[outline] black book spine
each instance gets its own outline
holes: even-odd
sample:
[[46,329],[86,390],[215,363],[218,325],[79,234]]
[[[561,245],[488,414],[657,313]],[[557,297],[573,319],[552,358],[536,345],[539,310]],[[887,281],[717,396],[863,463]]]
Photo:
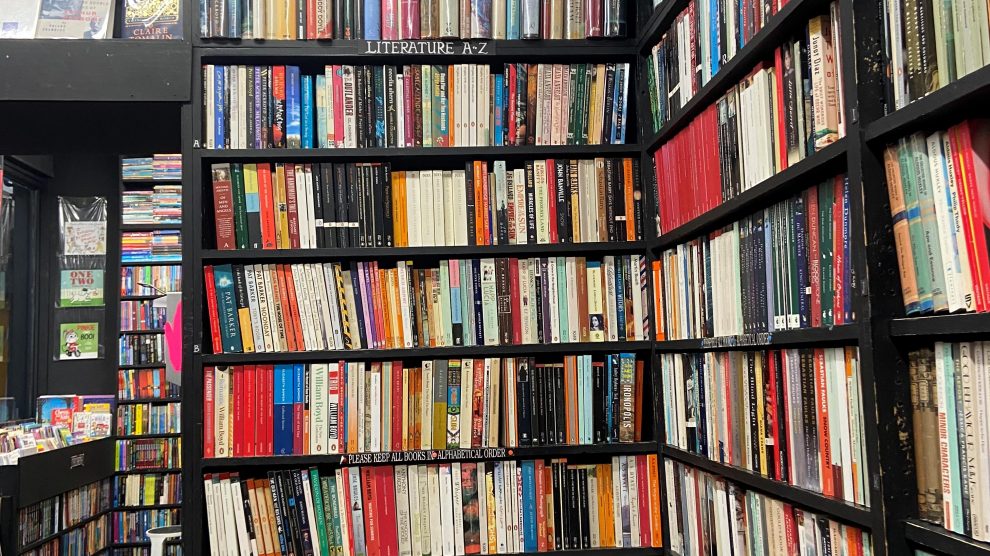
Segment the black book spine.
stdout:
[[475,204],[474,169],[472,161],[465,164],[465,190],[468,245],[476,245],[476,221],[475,212],[477,208]]
[[372,180],[372,189],[374,197],[372,203],[375,232],[375,240],[374,244],[377,248],[386,246],[385,241],[385,221],[387,216],[385,210],[386,205],[390,205],[390,201],[385,201],[385,179],[383,166],[380,164],[375,164],[369,167],[369,173]]
[[534,265],[535,271],[535,298],[536,320],[537,324],[536,328],[537,336],[537,343],[544,344],[545,340],[542,323],[544,314],[543,309],[542,298],[544,297],[543,288],[545,266],[540,264],[540,262],[537,258]]
[[606,64],[604,108],[602,119],[603,123],[601,132],[602,134],[599,143],[604,144],[611,143],[611,139],[613,104],[616,70],[616,64],[612,63]]
[[529,411],[528,420],[530,433],[531,445],[541,445],[539,434],[541,427],[539,420],[539,416],[536,408],[538,401],[538,392],[542,381],[541,374],[542,370],[537,365],[534,357],[529,357],[527,361],[530,384],[528,390],[528,399],[527,403]]
[[329,216],[329,226],[326,231],[328,247],[351,247],[351,234],[349,226],[350,188],[348,182],[347,165],[335,162],[332,166],[332,192],[334,196],[332,203],[328,203],[324,206],[333,206],[335,212]]
[[320,247],[327,248],[339,247],[337,240],[335,225],[337,221],[336,193],[335,180],[335,165],[328,163],[321,163],[314,166],[314,176],[319,175],[321,182],[320,194],[322,198],[321,204],[322,210],[322,220],[318,222],[317,237]]
[[601,361],[593,362],[592,370],[593,388],[593,427],[594,434],[593,441],[597,444],[606,442],[607,435],[605,414],[607,405],[605,386],[605,369],[604,365]]
[[366,74],[364,66],[355,66],[354,70],[355,90],[358,96],[355,100],[355,125],[357,133],[356,140],[356,146],[360,148],[365,148],[369,147],[368,136],[368,123],[367,104],[369,100],[369,96],[366,81]]
[[552,342],[552,334],[550,322],[556,315],[551,315],[550,308],[550,286],[551,282],[550,275],[551,272],[556,273],[556,267],[549,264],[549,259],[544,257],[539,259],[539,265],[543,276],[542,285],[543,293],[541,301],[542,311],[543,317],[538,318],[538,322],[541,325],[543,333],[543,342],[548,343]]
[[570,193],[567,179],[569,166],[566,160],[558,160],[553,161],[555,173],[555,187],[557,222],[558,242],[562,243],[566,243],[573,240],[570,236]]
[[[589,469],[585,468],[579,468],[575,470],[577,478],[578,496],[581,538],[581,548],[586,549],[591,549],[591,539],[588,488],[588,477]],[[646,511],[645,509],[640,511]]]
[[[358,164],[349,164],[348,169],[349,173],[353,172],[353,181],[349,184],[354,191],[355,199],[357,206],[357,211],[359,226],[357,247],[370,247],[374,244],[368,245],[366,239],[366,230],[370,222],[367,218],[367,211],[366,207],[367,197],[364,186],[363,170]],[[355,290],[355,293],[360,290]]]
[[303,555],[308,556],[314,556],[312,533],[308,525],[309,522],[307,508],[305,502],[304,488],[301,476],[302,471],[296,470],[290,472],[292,477],[294,494],[297,510],[298,528],[301,534]]
[[495,262],[496,266],[497,292],[497,307],[498,323],[501,345],[511,345],[512,341],[512,303],[510,286],[509,281],[509,260],[506,258],[496,258]]
[[333,27],[332,25],[333,34],[331,38],[339,40],[345,38],[345,6],[350,4],[351,0],[334,0],[333,5]]
[[578,469],[569,466],[565,468],[566,472],[567,486],[567,517],[566,521],[567,543],[566,549],[579,549],[581,546],[581,539],[579,507]]
[[364,39],[364,34],[363,5],[364,4],[355,0],[355,4],[352,10],[352,39]]
[[554,549],[559,551],[564,549],[564,522],[565,494],[563,490],[564,486],[561,476],[561,470],[562,464],[558,461],[551,461],[552,491],[554,513]]
[[323,178],[323,173],[321,169],[321,164],[307,164],[307,170],[311,173],[313,190],[312,192],[314,221],[312,223],[316,243],[315,247],[325,247],[323,235],[324,227],[324,204],[326,196],[324,192],[325,184]]
[[358,167],[362,196],[364,200],[364,211],[362,215],[363,222],[365,223],[364,236],[365,246],[372,247],[376,246],[376,240],[377,222],[375,216],[375,204],[378,196],[375,187],[373,172],[373,168],[368,164],[361,164]]
[[528,446],[532,444],[532,438],[531,434],[532,430],[530,400],[530,391],[532,382],[530,379],[530,371],[528,358],[523,357],[516,359],[517,368],[516,375],[517,384],[516,395],[516,406],[518,419],[517,426],[517,437],[519,446]]
[[[610,241],[624,241],[629,239],[626,228],[627,224],[627,211],[625,193],[627,186],[633,188],[633,183],[626,184],[626,178],[625,171],[627,160],[631,171],[631,159],[613,159],[613,184],[609,189],[614,200],[614,212],[616,221],[613,225],[615,238]],[[632,171],[628,177],[632,180]]]
[[566,433],[566,421],[567,417],[565,399],[565,372],[563,364],[559,363],[553,365],[550,377],[552,378],[554,387],[551,393],[553,396],[553,402],[556,409],[554,429],[555,428],[557,444],[562,445],[567,444]]
[[527,242],[535,245],[537,241],[536,237],[535,192],[534,165],[532,161],[526,161],[525,166],[526,185],[525,183],[526,199]]
[[768,332],[767,315],[767,298],[768,294],[767,289],[768,285],[766,277],[766,235],[764,229],[764,212],[761,211],[754,215],[755,223],[755,232],[756,262],[757,294],[756,298],[757,306],[757,332]]
[[383,188],[383,196],[380,204],[383,206],[384,220],[384,236],[385,246],[390,247],[394,246],[394,232],[392,178],[391,171],[391,165],[388,161],[382,164]]
[[388,147],[387,141],[386,124],[385,87],[385,67],[375,66],[371,68],[371,78],[370,82],[372,86],[373,117],[368,119],[371,126],[370,133],[374,138],[373,146],[380,147]]
[[480,263],[480,259],[471,259],[472,269],[472,279],[475,319],[475,345],[484,345],[484,337],[483,318],[480,317],[483,315],[483,304],[481,294],[481,284]]
[[304,556],[303,544],[300,530],[299,529],[300,523],[298,515],[298,505],[291,477],[291,472],[287,471],[283,471],[279,473],[279,480],[285,508],[284,517],[284,522],[286,525],[287,543],[290,547],[290,554],[297,556]]
[[307,37],[306,32],[307,28],[306,19],[307,12],[306,7],[307,2],[299,1],[297,0],[296,5],[297,39],[302,40],[309,38],[316,38],[314,37]]
[[398,147],[398,142],[397,133],[404,130],[397,130],[396,97],[396,66],[389,65],[385,67],[385,88],[385,116],[386,144],[383,146],[392,147]]
[[548,431],[546,425],[546,418],[547,408],[545,391],[546,387],[546,382],[545,378],[547,365],[543,364],[538,364],[535,369],[536,387],[534,399],[534,410],[535,416],[534,427],[535,439],[537,444],[542,446],[548,444]]
[[287,538],[284,521],[283,498],[280,491],[278,478],[276,472],[269,470],[268,475],[269,486],[272,494],[274,527],[277,534],[278,547],[284,555],[289,554],[289,546],[291,543],[287,542]]
[[707,416],[706,391],[705,386],[706,382],[705,371],[706,366],[704,365],[702,360],[697,360],[695,379],[697,398],[696,430],[697,432],[696,437],[698,445],[698,453],[712,459],[707,442]]

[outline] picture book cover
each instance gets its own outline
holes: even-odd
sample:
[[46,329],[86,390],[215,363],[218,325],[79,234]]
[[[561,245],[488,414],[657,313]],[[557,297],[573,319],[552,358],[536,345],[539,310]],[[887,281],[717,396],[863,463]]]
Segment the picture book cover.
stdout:
[[95,359],[99,357],[99,349],[98,332],[99,324],[95,322],[85,323],[64,323],[60,324],[59,336],[61,344],[59,360],[88,359]]
[[123,23],[122,38],[133,39],[178,40],[183,39],[181,4],[179,0],[123,0]]
[[71,307],[91,307],[104,305],[104,270],[99,270],[81,269],[77,270],[61,270],[60,302],[59,306],[64,308]]
[[101,39],[112,38],[113,32],[114,6],[114,0],[42,0],[35,38],[90,39]]

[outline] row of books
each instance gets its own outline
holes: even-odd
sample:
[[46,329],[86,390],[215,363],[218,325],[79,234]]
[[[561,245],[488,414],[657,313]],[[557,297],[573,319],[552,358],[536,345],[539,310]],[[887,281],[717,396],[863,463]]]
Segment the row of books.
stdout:
[[940,312],[985,312],[990,310],[990,259],[987,247],[987,219],[990,214],[990,189],[988,185],[990,149],[990,120],[968,120],[943,131],[937,131],[927,136],[917,132],[885,148],[884,157],[903,301],[907,314],[912,315]]
[[138,404],[125,404],[117,407],[117,433],[121,435],[133,435],[179,433],[181,424],[181,404],[177,402],[163,404],[154,404],[150,403]]
[[298,66],[204,66],[204,139],[207,148],[368,148],[502,146],[508,145],[625,144],[630,70],[628,63],[601,64],[505,64],[502,69],[481,64],[383,66],[326,65],[323,74],[303,74]]
[[181,232],[176,230],[156,230],[145,232],[123,232],[122,236],[121,259],[123,263],[134,262],[180,262],[182,254]]
[[563,459],[340,468],[323,477],[317,468],[269,472],[266,478],[244,479],[236,473],[204,476],[210,548],[215,555],[224,546],[232,554],[262,554],[294,553],[377,554],[494,554],[553,550],[661,546],[661,513],[656,455],[644,456],[614,456],[609,463],[574,465]]
[[212,165],[216,242],[218,249],[283,249],[345,247],[397,247],[530,244],[637,240],[643,237],[641,192],[638,185],[639,161],[631,158],[601,158],[584,160],[533,160],[511,170],[504,161],[495,161],[490,172],[487,161],[466,162],[464,170],[427,170],[393,171],[390,163],[352,164],[255,164],[221,163]]
[[126,266],[121,268],[121,276],[120,295],[124,296],[147,295],[161,296],[165,292],[177,292],[182,290],[181,275],[181,265],[151,265],[149,266]]
[[667,339],[702,338],[771,332],[780,330],[838,325],[853,322],[852,287],[855,282],[851,256],[852,242],[849,215],[850,197],[848,181],[843,175],[834,178],[709,235],[665,251],[654,264],[658,328]]
[[110,479],[105,479],[66,492],[19,509],[17,513],[17,534],[19,546],[25,546],[56,534],[96,515],[110,509]]
[[205,267],[207,305],[214,353],[284,352],[341,349],[388,349],[474,345],[507,345],[646,340],[650,334],[645,258],[637,254],[594,260],[576,257],[472,259],[440,261],[437,267],[416,268],[402,260],[391,268],[382,268],[375,262],[274,265],[221,265]]
[[988,5],[986,0],[967,2],[956,0],[933,2],[916,1],[904,2],[885,0],[881,5],[885,35],[884,48],[886,71],[885,93],[889,112],[900,108],[990,63],[990,27],[988,23]]
[[121,335],[118,341],[118,359],[120,365],[141,365],[160,364],[164,367],[164,334],[142,334],[140,335]]
[[[774,51],[773,63],[762,64],[689,123],[686,127],[654,153],[659,197],[663,208],[659,211],[662,230],[669,231],[716,207],[845,136],[844,115],[837,59],[828,15],[811,18],[805,37],[787,41]],[[673,112],[664,112],[666,119],[672,118]],[[666,98],[666,93],[661,89],[658,98]],[[662,57],[659,68],[664,70]]]
[[114,543],[124,543],[143,542],[148,539],[146,533],[149,529],[181,524],[179,509],[147,509],[143,510],[115,511],[112,515],[112,537]]
[[228,0],[200,0],[201,37],[286,40],[353,39],[393,41],[415,39],[579,39],[595,37],[624,37],[628,32],[625,0],[557,0],[553,1],[525,0],[332,0],[318,3],[300,3],[290,9],[286,0],[247,0],[243,2]]
[[110,535],[110,514],[105,514],[75,529],[69,531],[52,540],[45,543],[39,547],[17,553],[21,556],[85,556],[98,554],[109,545]]
[[148,473],[150,474],[137,474],[119,475],[114,477],[114,483],[113,498],[115,507],[130,507],[181,503],[182,476],[178,473],[166,474]]
[[920,517],[938,524],[951,531],[983,541],[990,541],[990,520],[987,513],[990,496],[986,488],[990,466],[987,439],[990,434],[990,419],[986,409],[990,386],[987,378],[989,347],[985,341],[968,342],[935,342],[934,347],[909,352],[909,364],[916,477],[918,489],[918,511]]
[[158,329],[162,329],[166,321],[166,311],[165,307],[154,307],[150,301],[125,300],[120,302],[120,331],[124,332],[129,331],[137,331]]
[[872,539],[868,532],[797,507],[769,496],[746,490],[732,482],[669,459],[664,462],[665,468],[667,511],[666,515],[670,537],[670,549],[676,554],[704,554],[709,546],[712,553],[735,555],[750,554],[873,554]]
[[154,185],[152,189],[128,189],[122,193],[122,223],[126,225],[155,224],[181,224],[181,185]]
[[246,457],[250,456],[387,452],[542,445],[572,445],[634,441],[642,437],[643,362],[630,353],[605,356],[596,361],[590,356],[567,356],[550,363],[536,363],[534,358],[426,360],[415,366],[406,366],[402,361],[256,365],[204,369],[204,457]]
[[[155,154],[151,157],[130,157],[121,159],[121,174],[124,181],[134,180],[181,181],[182,154]],[[159,190],[156,185],[155,191]]]
[[117,396],[119,400],[128,400],[178,397],[180,392],[179,384],[168,380],[165,367],[154,369],[122,369],[118,371],[118,387]]
[[[146,546],[134,547],[117,547],[112,548],[109,552],[109,556],[150,556],[150,548]],[[173,542],[171,543],[166,543],[163,548],[162,556],[183,556],[181,543]]]
[[171,468],[181,468],[181,437],[174,438],[126,439],[117,441],[115,457],[115,470],[120,471]]
[[740,352],[718,352],[660,355],[665,388],[663,401],[667,443],[724,464],[745,469],[776,480],[864,506],[870,503],[858,351],[852,347]]

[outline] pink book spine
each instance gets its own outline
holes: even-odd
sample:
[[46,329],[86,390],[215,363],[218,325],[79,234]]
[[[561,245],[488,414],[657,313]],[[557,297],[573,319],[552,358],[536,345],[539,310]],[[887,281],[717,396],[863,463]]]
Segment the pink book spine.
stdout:
[[414,144],[415,139],[414,128],[413,91],[414,83],[410,66],[406,66],[406,71],[403,75],[403,96],[404,128],[405,145],[410,146]]
[[382,14],[382,23],[381,36],[383,40],[398,40],[398,31],[397,20],[398,12],[396,8],[396,3],[400,0],[382,0],[381,12]]
[[420,0],[400,0],[402,8],[402,27],[400,30],[401,35],[399,39],[420,39]]
[[333,116],[333,121],[334,135],[336,139],[336,147],[345,147],[345,134],[343,118],[344,114],[343,93],[342,88],[343,84],[342,69],[341,65],[334,65],[332,73],[332,91],[335,110]]

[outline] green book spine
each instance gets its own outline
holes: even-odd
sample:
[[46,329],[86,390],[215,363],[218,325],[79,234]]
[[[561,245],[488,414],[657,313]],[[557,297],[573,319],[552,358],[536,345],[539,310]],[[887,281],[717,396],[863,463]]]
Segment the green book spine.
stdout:
[[569,316],[568,309],[568,304],[566,266],[566,259],[562,257],[558,257],[555,264],[557,273],[559,321],[560,325],[560,336],[561,342],[568,342],[570,331],[568,327],[568,320]]
[[311,488],[311,492],[320,547],[320,554],[323,556],[330,556],[329,548],[330,544],[328,538],[326,525],[321,482],[318,470],[315,467],[310,469],[307,483]]
[[341,527],[340,516],[340,503],[337,497],[336,477],[321,477],[321,486],[324,498],[326,500],[330,510],[327,515],[326,513],[328,534],[332,535],[333,554],[342,555],[344,551]]
[[922,222],[920,206],[915,185],[913,167],[908,161],[909,155],[906,141],[902,139],[900,144],[897,148],[899,166],[901,171],[901,178],[911,246],[913,263],[915,269],[918,288],[919,303],[924,304],[927,300],[929,305],[934,302],[932,288],[932,269],[927,254],[927,246],[924,227]]
[[902,174],[906,165],[908,167],[919,208],[925,246],[923,253],[926,253],[927,262],[931,279],[931,292],[935,311],[948,310],[945,278],[934,200],[934,193],[931,185],[925,140],[921,134],[915,134],[908,140],[902,140],[903,149]]
[[569,93],[568,120],[568,125],[565,144],[571,145],[576,143],[575,137],[579,135],[576,131],[577,122],[579,121],[579,92],[577,82],[578,65],[572,63],[568,68]]
[[247,249],[249,240],[248,236],[245,186],[243,168],[241,164],[231,164],[232,185],[234,204],[234,212],[235,238],[238,249]]
[[821,285],[822,325],[827,326],[834,324],[832,309],[833,305],[833,199],[834,188],[831,183],[825,182],[819,188],[820,236],[820,243],[821,263],[820,267],[821,279]]
[[948,446],[949,478],[951,489],[950,507],[951,511],[951,523],[947,523],[947,528],[959,533],[964,532],[961,490],[960,460],[957,415],[956,405],[957,399],[955,378],[956,370],[952,352],[952,344],[948,342],[940,342],[935,345],[941,348],[941,352],[935,355],[942,358],[943,366],[943,376],[945,393],[944,397]]
[[652,120],[654,130],[658,130],[661,126],[659,117],[658,100],[656,86],[656,69],[654,59],[651,53],[647,58],[647,78]]

